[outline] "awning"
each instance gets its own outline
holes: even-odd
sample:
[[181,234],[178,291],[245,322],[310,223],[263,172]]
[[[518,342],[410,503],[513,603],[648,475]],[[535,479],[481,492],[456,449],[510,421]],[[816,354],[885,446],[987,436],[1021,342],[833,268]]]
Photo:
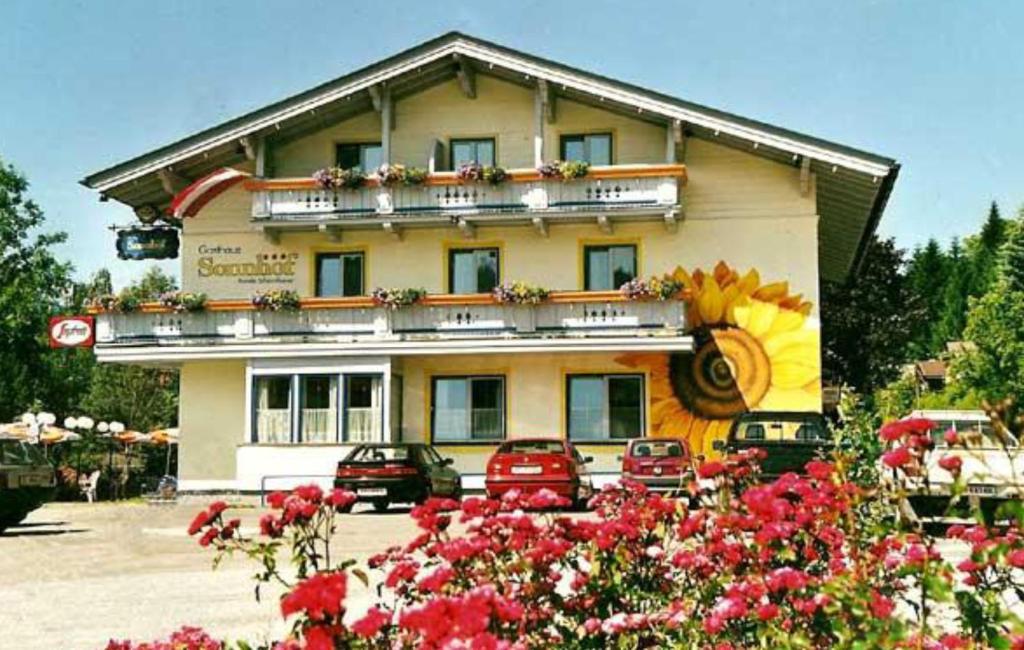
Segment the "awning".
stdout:
[[178,220],[194,216],[211,200],[232,186],[249,177],[250,174],[231,168],[224,167],[217,170],[197,180],[176,195],[174,197],[167,211],[174,218]]

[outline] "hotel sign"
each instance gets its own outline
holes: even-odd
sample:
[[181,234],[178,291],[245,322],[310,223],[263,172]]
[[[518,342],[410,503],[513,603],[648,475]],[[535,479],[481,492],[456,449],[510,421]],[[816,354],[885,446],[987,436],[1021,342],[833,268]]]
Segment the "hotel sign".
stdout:
[[293,284],[295,279],[299,254],[290,252],[252,252],[244,250],[242,246],[228,245],[211,245],[203,244],[197,247],[198,256],[195,263],[195,272],[200,279],[221,279],[242,284]]
[[59,316],[50,318],[49,327],[49,342],[51,348],[92,347],[95,341],[94,317],[89,316]]
[[170,227],[157,227],[155,228],[129,228],[118,231],[116,248],[119,258],[127,260],[168,259],[178,258],[179,238],[177,229]]

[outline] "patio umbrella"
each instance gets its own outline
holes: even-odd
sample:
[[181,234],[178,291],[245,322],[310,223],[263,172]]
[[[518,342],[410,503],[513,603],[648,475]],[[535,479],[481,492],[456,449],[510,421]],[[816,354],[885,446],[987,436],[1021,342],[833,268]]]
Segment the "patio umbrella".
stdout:
[[30,426],[21,422],[16,422],[14,423],[0,424],[0,436],[22,439],[29,439],[33,437],[32,430]]
[[168,429],[161,429],[150,432],[150,440],[153,444],[162,445],[166,445],[165,471],[165,475],[170,475],[171,446],[178,444],[180,431],[178,428],[170,428]]
[[39,435],[39,442],[44,445],[49,445],[74,440],[80,439],[80,435],[68,430],[53,426],[48,426]]

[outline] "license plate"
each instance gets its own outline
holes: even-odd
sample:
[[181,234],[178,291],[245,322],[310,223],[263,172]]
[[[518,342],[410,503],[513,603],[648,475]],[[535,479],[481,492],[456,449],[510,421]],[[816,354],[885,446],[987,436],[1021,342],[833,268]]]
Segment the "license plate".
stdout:
[[967,485],[967,494],[983,496],[992,496],[996,494],[996,490],[995,486],[987,485]]
[[663,468],[661,467],[655,467],[654,470],[654,474],[661,476],[663,472]]
[[513,466],[511,470],[511,474],[524,475],[534,475],[541,474],[542,470],[541,466],[530,465],[532,466]]
[[357,490],[357,496],[377,497],[382,496],[386,496],[387,492],[386,488],[361,488]]

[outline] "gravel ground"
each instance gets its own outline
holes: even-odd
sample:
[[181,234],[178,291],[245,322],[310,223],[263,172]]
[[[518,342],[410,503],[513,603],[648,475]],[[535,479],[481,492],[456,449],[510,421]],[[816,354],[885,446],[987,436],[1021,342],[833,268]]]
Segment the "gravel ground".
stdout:
[[[52,503],[32,513],[25,522],[0,536],[0,649],[92,650],[104,647],[109,639],[153,640],[187,624],[202,626],[217,638],[259,640],[282,638],[284,629],[277,607],[279,591],[265,592],[261,603],[255,602],[251,577],[254,567],[246,558],[232,558],[211,571],[212,552],[201,548],[184,532],[193,515],[210,499],[201,499],[173,505]],[[361,561],[391,545],[412,539],[417,531],[406,509],[380,514],[358,510],[340,519],[337,552]],[[350,611],[361,612],[371,603],[371,592],[353,579],[350,583]],[[263,511],[251,501],[238,510],[244,532],[251,532]],[[942,553],[955,563],[967,555],[964,546],[942,541]]]
[[[277,608],[278,591],[265,592],[262,602],[255,602],[251,577],[255,566],[245,558],[232,558],[211,571],[212,552],[201,548],[184,531],[205,500],[173,505],[53,503],[33,512],[23,524],[0,535],[0,648],[15,650],[42,649],[91,650],[104,647],[109,638],[147,640],[165,636],[182,625],[200,625],[219,638],[257,640],[282,637],[284,629]],[[412,539],[417,529],[405,510],[384,514],[360,512],[361,505],[354,514],[342,517],[339,529],[339,549],[345,556],[363,560],[396,542]],[[361,612],[370,602],[370,593],[353,579],[351,609]],[[251,531],[263,510],[252,506],[238,510],[245,533]]]

